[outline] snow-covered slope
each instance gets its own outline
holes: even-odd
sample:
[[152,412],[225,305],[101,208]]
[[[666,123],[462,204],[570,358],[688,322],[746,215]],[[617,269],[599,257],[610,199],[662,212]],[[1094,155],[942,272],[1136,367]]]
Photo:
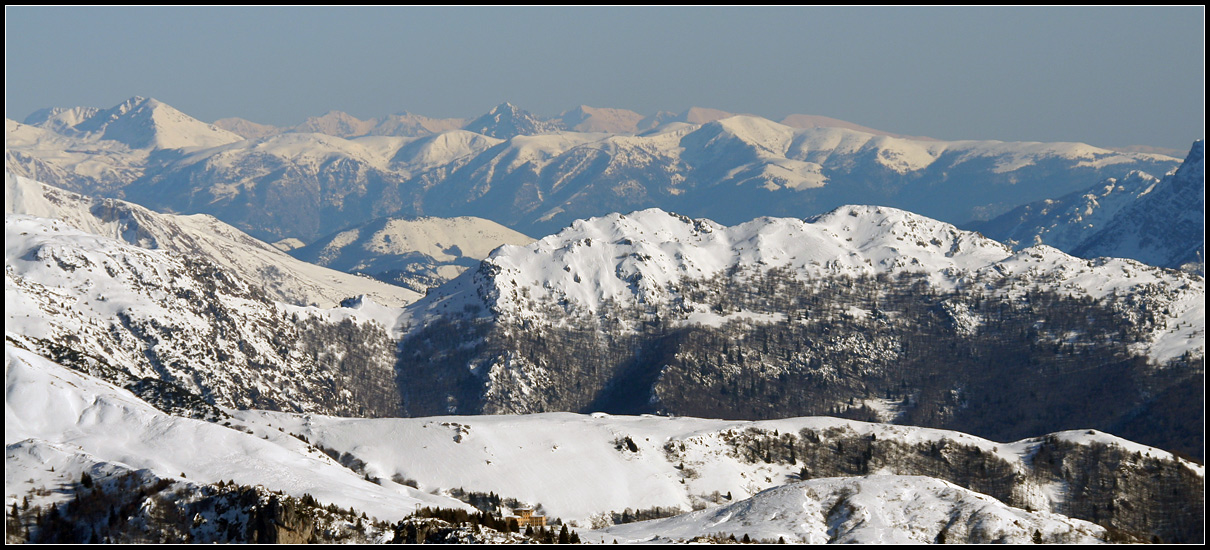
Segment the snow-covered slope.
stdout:
[[1122,178],[1110,178],[1089,189],[1072,193],[1056,199],[1048,199],[1024,205],[992,220],[971,225],[971,229],[977,230],[990,237],[1017,247],[1045,244],[1070,252],[1091,234],[1100,230],[1127,205],[1153,190],[1160,179],[1142,172],[1133,172]]
[[402,112],[389,115],[378,121],[375,127],[371,130],[370,135],[380,135],[414,137],[441,133],[460,129],[468,123],[467,119],[461,118],[432,118],[406,112]]
[[95,107],[80,107],[68,108],[47,108],[36,111],[24,119],[23,124],[39,127],[59,133],[71,133],[75,126],[97,115],[102,110]]
[[325,115],[318,117],[311,117],[296,126],[280,127],[256,123],[237,117],[226,118],[215,121],[214,125],[249,139],[255,139],[289,132],[306,133],[320,133],[336,137],[351,138],[373,135],[380,136],[417,137],[460,129],[467,123],[467,119],[439,119],[403,112],[363,121],[341,111],[331,111]]
[[106,140],[90,140],[60,133],[6,119],[5,171],[40,181],[53,181],[60,187],[83,192],[93,192],[120,188],[142,176],[149,152],[131,149],[127,144]]
[[282,133],[284,130],[275,126],[257,123],[238,117],[229,117],[214,121],[214,125],[220,128],[241,136],[246,139],[254,139]]
[[460,217],[454,218],[380,219],[330,235],[311,244],[289,251],[292,256],[307,262],[346,272],[363,274],[421,292],[449,281],[469,268],[474,267],[499,245],[527,245],[535,240],[491,221],[478,218]]
[[632,138],[607,134],[561,150],[549,160],[517,170],[477,170],[479,166],[514,166],[504,160],[517,155],[517,147],[533,147],[535,138],[558,139],[555,135],[537,136],[486,151],[465,166],[442,177],[442,183],[426,194],[425,213],[440,215],[474,214],[533,234],[551,231],[575,219],[654,206],[733,223],[763,215],[806,215],[851,202],[880,202],[953,222],[989,217],[1033,198],[1042,198],[1058,189],[1077,190],[1108,176],[1124,175],[1133,169],[1166,171],[1176,165],[1175,160],[1162,156],[1119,153],[1074,143],[941,142],[904,139],[839,128],[795,128],[752,116],[733,116],[697,125],[674,123]]
[[1096,524],[1045,512],[1032,512],[1008,506],[994,499],[933,478],[917,476],[870,476],[859,478],[830,478],[802,482],[770,489],[745,500],[717,508],[688,513],[680,516],[618,526],[586,534],[583,539],[594,542],[649,543],[676,542],[713,536],[791,543],[922,544],[940,543],[995,544],[1053,543],[1072,544],[1109,542],[1106,530]]
[[1204,141],[1199,140],[1193,146],[1184,163],[1173,173],[1166,176],[1154,190],[1126,207],[1097,233],[1072,250],[1073,254],[1086,257],[1105,256],[1118,256],[1134,258],[1149,264],[1178,268],[1187,268],[1205,274],[1205,196]]
[[376,416],[398,414],[399,397],[391,381],[394,346],[379,325],[350,309],[324,310],[294,307],[274,302],[256,283],[201,257],[160,249],[149,249],[77,230],[64,221],[20,215],[5,216],[5,339],[126,387],[141,387],[140,396],[161,395],[160,407],[208,417],[198,400],[215,405]]
[[297,305],[316,305],[320,307],[334,307],[347,298],[364,295],[383,305],[400,306],[412,302],[421,295],[416,292],[300,261],[269,245],[247,235],[209,215],[182,216],[156,213],[140,206],[113,199],[93,199],[7,173],[5,177],[5,214],[20,214],[57,219],[81,231],[122,240],[130,244],[150,249],[161,249],[205,258],[249,281],[254,281],[276,300]]
[[1112,256],[1132,258],[1149,264],[1172,268],[1192,264],[1191,269],[1204,271],[1204,141],[1197,141],[1180,168],[1161,179],[1141,172],[1133,172],[1122,179],[1110,178],[1091,188],[1056,199],[1047,199],[1022,206],[993,220],[970,226],[993,238],[1026,246],[1033,244],[1047,244],[1082,257]]
[[871,128],[846,121],[819,115],[791,114],[779,121],[782,124],[796,128],[814,128],[819,127],[844,128],[870,134],[917,140],[936,141],[932,138],[917,136],[909,136],[897,134]]
[[234,482],[250,486],[258,485],[298,497],[309,494],[324,502],[355,509],[392,522],[410,514],[418,505],[465,508],[461,501],[435,496],[384,480],[376,485],[337,463],[315,448],[268,425],[245,426],[229,422],[225,425],[164,414],[123,389],[66,368],[6,342],[5,349],[5,505],[20,501],[22,495],[33,497],[35,505],[71,498],[69,492],[62,489],[78,481],[84,471],[98,479],[123,472],[147,469],[160,478],[191,480],[196,483]]
[[345,138],[367,135],[374,128],[376,121],[372,119],[365,121],[343,112],[334,110],[318,117],[308,117],[304,122],[293,128],[294,131],[302,133],[316,133]]

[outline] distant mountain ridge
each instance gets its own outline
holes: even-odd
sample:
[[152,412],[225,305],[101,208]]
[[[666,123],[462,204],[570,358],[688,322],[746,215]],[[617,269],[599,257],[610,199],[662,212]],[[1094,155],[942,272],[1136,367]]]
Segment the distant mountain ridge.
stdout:
[[[1108,177],[1123,178],[1132,171],[1162,174],[1177,166],[1177,159],[1156,155],[1116,152],[1075,143],[915,140],[820,124],[841,124],[819,118],[789,117],[785,121],[810,128],[797,128],[758,117],[698,108],[637,121],[633,112],[580,107],[549,120],[506,103],[467,124],[400,114],[389,117],[395,129],[335,112],[313,119],[305,132],[266,133],[266,128],[243,125],[263,137],[234,141],[233,133],[213,134],[200,122],[157,123],[135,132],[118,124],[109,131],[56,133],[53,129],[93,113],[77,127],[113,117],[85,109],[48,111],[27,120],[43,126],[7,122],[6,164],[11,172],[79,191],[117,196],[161,210],[209,213],[265,241],[296,238],[304,242],[379,217],[472,216],[488,219],[526,234],[545,235],[577,219],[653,206],[735,224],[762,215],[807,216],[849,203],[882,203],[955,223],[991,218],[1025,202],[1085,188]],[[196,135],[199,142],[185,147],[180,138]],[[348,138],[313,132],[362,135]]]

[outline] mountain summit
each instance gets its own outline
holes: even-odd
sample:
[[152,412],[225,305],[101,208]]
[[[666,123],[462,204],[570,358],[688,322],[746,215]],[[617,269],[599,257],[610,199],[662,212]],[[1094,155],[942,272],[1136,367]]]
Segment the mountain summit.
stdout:
[[558,122],[542,119],[507,102],[499,105],[486,114],[468,123],[463,129],[496,138],[505,139],[520,135],[534,135],[557,132],[562,129]]
[[170,149],[190,147],[214,147],[243,140],[241,136],[195,119],[166,104],[154,99],[136,96],[114,107],[98,112],[72,127],[75,131],[98,136],[102,139],[121,142],[135,149]]

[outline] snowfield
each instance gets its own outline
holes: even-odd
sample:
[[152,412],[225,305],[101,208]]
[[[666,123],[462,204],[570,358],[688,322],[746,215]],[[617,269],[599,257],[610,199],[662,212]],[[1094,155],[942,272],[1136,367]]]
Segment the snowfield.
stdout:
[[[494,416],[459,416],[400,419],[357,419],[242,410],[233,414],[249,426],[278,426],[318,444],[349,453],[365,463],[365,471],[373,477],[412,479],[423,491],[458,489],[510,496],[584,528],[601,522],[607,512],[656,507],[689,509],[726,502],[717,496],[729,493],[735,501],[798,480],[798,466],[759,461],[751,463],[736,455],[728,441],[749,429],[794,434],[802,430],[899,442],[907,446],[946,441],[978,448],[1009,463],[1016,471],[1025,473],[1041,438],[1033,438],[1011,443],[999,443],[953,431],[861,422],[825,417],[810,417],[765,421],[737,421],[676,417],[559,413]],[[1099,432],[1086,430],[1060,433],[1057,437],[1079,444],[1099,442],[1164,460],[1174,460],[1172,454]],[[1063,493],[1047,493],[1044,487],[1026,486],[1035,509],[1051,509],[1062,503]],[[1193,473],[1204,477],[1204,469],[1192,462],[1180,462]],[[627,438],[636,446],[632,452],[625,442]]]
[[41,488],[51,490],[44,500],[35,498],[34,505],[71,498],[60,488],[76,481],[85,470],[96,479],[124,471],[148,469],[161,478],[183,478],[200,483],[214,483],[224,480],[251,486],[260,485],[298,497],[308,493],[320,501],[356,509],[392,522],[408,515],[419,505],[464,508],[462,502],[435,496],[387,481],[380,485],[368,481],[302,441],[278,431],[275,425],[244,426],[234,423],[229,426],[164,414],[122,389],[68,369],[7,343],[5,347],[5,483],[6,505]]

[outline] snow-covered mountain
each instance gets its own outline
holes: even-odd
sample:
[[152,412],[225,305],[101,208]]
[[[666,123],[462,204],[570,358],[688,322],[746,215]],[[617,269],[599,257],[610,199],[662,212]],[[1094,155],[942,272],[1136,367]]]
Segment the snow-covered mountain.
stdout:
[[436,119],[404,112],[393,114],[380,118],[362,120],[341,111],[331,111],[323,116],[309,118],[298,125],[286,127],[279,127],[257,123],[236,117],[227,118],[216,120],[214,125],[225,130],[238,134],[249,140],[291,132],[300,133],[318,133],[345,138],[351,138],[369,135],[407,137],[417,137],[459,129],[466,124],[467,119]]
[[[278,252],[209,217],[158,214],[117,200],[93,200],[11,176],[6,178],[6,507],[34,500],[13,534],[37,521],[38,541],[53,542],[64,517],[80,528],[57,542],[100,541],[110,521],[133,525],[120,541],[405,542],[438,524],[395,523],[424,505],[467,510],[470,503],[503,514],[531,504],[604,542],[734,535],[760,539],[863,541],[986,542],[1204,541],[1204,469],[1198,464],[1091,428],[1198,454],[1205,436],[1188,418],[1204,408],[1204,278],[1116,259],[1080,260],[1043,245],[1020,251],[931,219],[891,208],[848,206],[808,220],[763,218],[733,227],[652,210],[574,222],[562,232],[527,245],[501,245],[482,263],[403,310],[362,298],[329,310],[285,304],[264,285],[262,269],[280,261],[284,271],[267,280],[310,282]],[[309,149],[314,133],[258,139],[265,151],[321,166],[344,154],[372,167],[416,144],[407,157],[435,159],[443,151],[464,151],[530,141],[524,152],[538,163],[584,138],[497,140],[462,131],[464,148],[441,146],[440,137],[329,139],[325,149]],[[480,255],[479,223],[385,220],[328,242],[337,260],[365,243],[382,251],[420,239],[436,254]],[[768,418],[758,422],[677,417],[553,414],[370,419],[451,410],[462,412],[615,411],[692,413],[695,417]],[[970,430],[1006,444],[953,431],[800,415],[828,414]],[[486,529],[445,524],[441,540],[484,540]],[[220,158],[242,144],[184,152],[184,156]]]
[[399,306],[416,301],[420,293],[297,260],[274,247],[257,240],[210,216],[201,214],[188,216],[155,213],[143,207],[119,200],[90,198],[7,173],[5,177],[5,214],[18,214],[57,219],[78,230],[123,241],[128,244],[153,250],[164,250],[203,258],[249,281],[253,281],[275,300],[301,306],[334,307],[344,300],[359,295],[365,295],[384,305]]
[[1152,265],[1174,268],[1190,265],[1190,269],[1204,273],[1205,209],[1204,141],[1197,141],[1182,165],[1162,179],[1140,172],[1134,172],[1121,179],[1111,178],[1089,189],[1075,192],[1057,199],[1047,199],[1021,206],[993,220],[970,226],[993,238],[1021,246],[1047,244],[1081,257],[1107,256],[1132,258]]
[[970,224],[969,228],[1006,243],[1016,248],[1045,244],[1067,251],[1073,250],[1092,233],[1100,230],[1127,205],[1153,190],[1161,178],[1137,171],[1120,178],[1110,178],[1089,189],[1074,192],[1056,199],[1046,199],[1021,206],[992,220]]
[[285,129],[270,125],[257,123],[249,120],[238,117],[229,117],[214,121],[214,125],[219,128],[239,135],[246,139],[255,139],[269,136],[284,132]]
[[801,114],[790,114],[779,122],[784,125],[796,128],[814,128],[819,127],[844,128],[874,135],[883,135],[898,138],[928,141],[935,141],[935,139],[921,136],[910,136],[892,133],[825,116]]
[[32,113],[24,120],[24,124],[46,129],[57,133],[72,134],[75,126],[97,115],[102,110],[95,107],[81,107],[65,108],[60,107],[41,109]]
[[[1178,166],[1177,160],[1159,155],[1117,152],[1074,143],[1019,143],[906,139],[840,127],[797,128],[756,117],[695,108],[679,115],[636,124],[643,134],[609,133],[615,122],[634,119],[623,111],[580,109],[548,121],[506,103],[455,131],[444,122],[399,115],[397,131],[333,113],[357,130],[311,128],[346,135],[363,131],[370,135],[348,139],[323,134],[294,132],[195,151],[208,142],[193,143],[190,155],[154,154],[88,133],[90,141],[74,134],[53,145],[23,136],[6,144],[6,162],[14,173],[80,191],[122,192],[125,198],[156,209],[210,213],[259,238],[275,241],[289,236],[307,241],[381,216],[477,216],[528,234],[548,234],[576,219],[655,206],[735,224],[761,215],[798,216],[820,213],[843,204],[877,202],[957,223],[989,218],[1021,204],[1079,190],[1110,177],[1121,178],[1136,170],[1160,175]],[[110,155],[109,172],[85,169],[82,156],[66,150]],[[571,123],[592,133],[562,131]],[[412,136],[427,133],[423,146]],[[325,150],[321,157],[299,153]],[[84,122],[106,119],[98,113]]]
[[383,218],[330,235],[306,246],[291,250],[289,254],[303,261],[348,273],[364,274],[379,280],[421,292],[449,281],[469,268],[473,268],[499,245],[523,245],[531,243],[534,239],[490,221],[479,218],[460,217],[456,218]]
[[[1120,433],[1157,445],[1199,453],[1202,436],[1175,418],[1200,402],[1200,364],[1205,353],[1204,278],[1117,259],[1081,260],[1044,245],[1020,251],[950,225],[892,208],[848,206],[810,220],[762,218],[733,227],[652,210],[585,220],[525,247],[501,246],[480,266],[406,308],[397,328],[405,333],[400,368],[409,415],[565,411],[653,412],[737,418],[771,418],[809,414],[834,414],[956,429],[999,439],[1084,426]],[[1171,418],[1175,433],[1130,423],[1144,411],[1147,423]]]
[[500,139],[507,139],[512,137],[555,133],[563,129],[562,125],[557,121],[545,120],[525,110],[506,102],[496,106],[492,110],[464,126],[465,130]]
[[134,149],[172,149],[196,147],[213,147],[240,141],[243,137],[193,118],[168,105],[151,98],[145,98],[136,96],[112,108],[98,111],[71,127],[71,131],[86,138],[114,141],[125,144]]
[[1073,254],[1085,257],[1106,256],[1130,257],[1154,265],[1192,269],[1205,274],[1205,196],[1204,141],[1197,141],[1184,162],[1174,173],[1166,176],[1156,187],[1154,191],[1126,207],[1101,230],[1073,250]]

